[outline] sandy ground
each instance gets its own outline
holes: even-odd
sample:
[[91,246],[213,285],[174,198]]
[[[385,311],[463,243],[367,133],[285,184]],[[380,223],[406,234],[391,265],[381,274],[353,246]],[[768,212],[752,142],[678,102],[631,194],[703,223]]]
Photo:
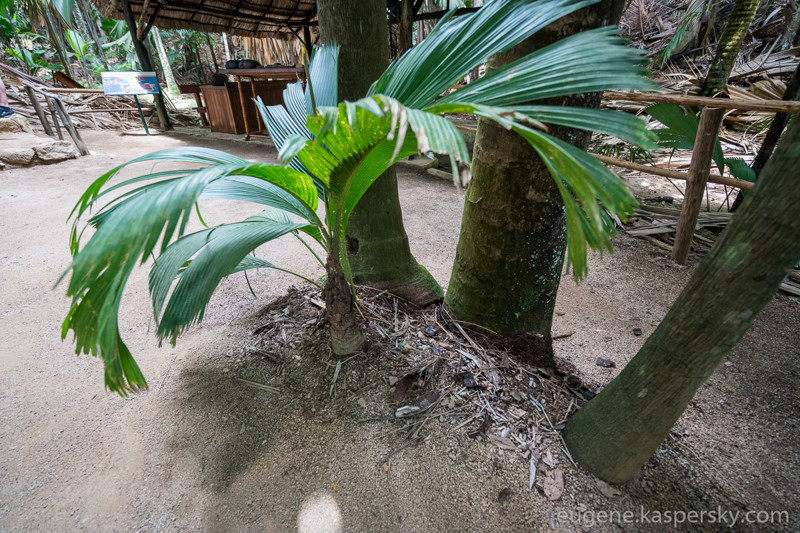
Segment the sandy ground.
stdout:
[[[84,132],[93,155],[55,165],[1,172],[0,288],[0,531],[293,531],[299,523],[353,531],[658,531],[666,526],[653,524],[653,511],[723,510],[740,515],[736,524],[680,525],[679,530],[798,530],[800,526],[800,440],[798,436],[799,301],[779,294],[699,393],[666,442],[637,478],[619,487],[619,494],[600,493],[594,478],[559,458],[566,473],[566,493],[557,503],[528,488],[528,463],[518,456],[435,423],[422,444],[398,450],[391,424],[358,424],[358,415],[294,391],[299,405],[317,414],[309,418],[266,393],[244,387],[229,377],[258,321],[257,310],[297,282],[281,273],[256,273],[250,279],[259,298],[252,297],[242,276],[224,281],[211,303],[204,323],[181,338],[176,347],[156,347],[144,269],[136,271],[123,304],[121,330],[150,383],[150,391],[122,398],[103,390],[101,362],[88,356],[75,356],[70,342],[60,341],[60,325],[69,306],[62,287],[52,287],[69,263],[67,216],[78,196],[100,173],[134,156],[165,147],[199,144],[220,148],[254,160],[270,160],[275,153],[265,145],[209,136],[123,136],[109,132]],[[604,384],[611,380],[657,325],[693,270],[672,265],[663,251],[621,235],[614,256],[592,257],[590,277],[579,286],[565,276],[558,299],[554,333],[575,333],[555,343],[557,357],[573,364],[586,380]],[[463,197],[452,185],[404,172],[399,175],[404,217],[415,255],[443,285],[448,279],[457,240]],[[283,240],[264,249],[262,256],[313,277],[322,273],[297,244]],[[210,222],[239,218],[255,210],[246,204],[206,202],[202,214]],[[585,511],[630,511],[640,519],[628,524],[590,523]],[[787,511],[791,524],[744,524],[746,511]],[[596,367],[597,356],[616,361],[616,370]]]

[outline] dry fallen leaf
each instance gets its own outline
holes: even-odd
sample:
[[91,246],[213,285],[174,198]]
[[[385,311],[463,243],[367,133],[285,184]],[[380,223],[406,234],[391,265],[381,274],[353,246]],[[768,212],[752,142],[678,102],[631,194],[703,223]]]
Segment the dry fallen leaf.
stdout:
[[384,463],[382,466],[382,468],[384,472],[388,472],[389,468],[389,467],[388,463]]
[[556,469],[549,472],[548,473],[544,481],[544,492],[549,501],[556,501],[562,496],[564,489],[564,482],[563,473],[560,469]]

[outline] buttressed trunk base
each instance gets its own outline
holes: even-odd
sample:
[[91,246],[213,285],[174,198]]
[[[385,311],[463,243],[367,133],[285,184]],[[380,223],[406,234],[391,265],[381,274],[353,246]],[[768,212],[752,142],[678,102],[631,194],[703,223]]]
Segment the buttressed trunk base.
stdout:
[[[419,305],[424,306],[442,298],[444,291],[425,268],[419,265],[411,253],[407,235],[404,229],[395,173],[393,167],[377,179],[366,192],[354,210],[348,223],[348,252],[354,282],[385,290]],[[383,72],[389,64],[389,40],[385,0],[318,0],[318,17],[322,42],[334,42],[340,45],[338,89],[339,100],[356,100],[366,95],[370,86]]]
[[348,225],[347,250],[354,282],[388,292],[421,306],[443,299],[443,290],[427,270],[416,261],[410,250],[409,241],[403,225],[395,171],[393,167],[379,177],[370,187],[352,214]]

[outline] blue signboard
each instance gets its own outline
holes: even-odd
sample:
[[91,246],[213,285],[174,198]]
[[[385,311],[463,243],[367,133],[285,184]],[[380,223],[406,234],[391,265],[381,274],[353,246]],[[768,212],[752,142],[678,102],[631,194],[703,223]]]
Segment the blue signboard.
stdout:
[[143,95],[159,93],[158,81],[155,72],[102,72],[101,75],[104,93],[107,95]]

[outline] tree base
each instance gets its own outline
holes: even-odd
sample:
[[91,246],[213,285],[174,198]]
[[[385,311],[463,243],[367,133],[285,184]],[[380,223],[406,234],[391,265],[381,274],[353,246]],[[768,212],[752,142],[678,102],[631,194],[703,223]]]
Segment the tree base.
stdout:
[[362,348],[365,342],[365,337],[360,325],[351,288],[339,266],[338,261],[334,254],[329,254],[327,266],[329,274],[323,290],[323,296],[326,304],[327,316],[330,326],[331,342],[334,353],[338,356],[349,355],[358,351]]
[[354,277],[354,283],[382,290],[408,301],[420,307],[425,307],[431,304],[442,301],[445,292],[425,267],[415,261],[408,268],[372,275],[362,273]]

